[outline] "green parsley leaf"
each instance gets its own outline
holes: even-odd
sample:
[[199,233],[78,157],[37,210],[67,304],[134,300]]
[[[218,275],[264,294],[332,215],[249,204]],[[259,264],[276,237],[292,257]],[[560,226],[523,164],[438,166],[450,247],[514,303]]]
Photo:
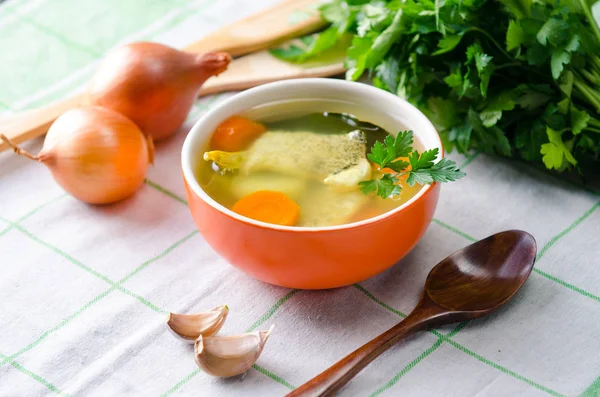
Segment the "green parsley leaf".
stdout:
[[396,177],[389,174],[383,174],[383,176],[381,179],[377,179],[365,181],[359,183],[361,190],[364,194],[368,194],[374,192],[380,197],[385,199],[390,197],[399,195],[401,192],[401,186],[397,184],[398,180]]
[[541,65],[545,62],[548,57],[548,52],[546,48],[537,42],[534,42],[527,50],[526,56],[529,64],[532,65]]
[[519,21],[510,20],[506,35],[507,50],[512,50],[518,48],[525,42],[526,38],[525,33],[520,25]]
[[389,161],[393,160],[393,157],[391,156],[388,157],[388,152],[387,148],[385,144],[377,140],[372,148],[370,153],[367,155],[368,159],[377,164],[383,168],[387,163]]
[[467,48],[467,62],[474,60],[476,67],[480,80],[480,90],[483,97],[485,98],[487,94],[487,91],[491,75],[493,71],[493,67],[491,63],[492,57],[484,53],[479,43],[475,43]]
[[402,160],[396,160],[386,165],[386,168],[389,168],[398,173],[403,171],[408,167],[410,163],[406,161]]
[[432,55],[438,55],[446,53],[453,50],[461,41],[463,34],[457,34],[455,35],[449,35],[442,38],[438,43],[438,50],[432,53]]
[[457,116],[459,112],[456,102],[438,97],[430,97],[427,102],[427,108],[423,110],[426,115],[432,122],[439,131],[444,131],[448,130],[460,122]]
[[451,144],[455,144],[459,152],[463,154],[467,154],[471,147],[471,136],[473,128],[469,123],[465,123],[453,127],[448,131],[447,137]]
[[385,138],[384,142],[377,141],[367,156],[369,160],[377,164],[382,168],[388,167],[398,172],[405,168],[409,164],[401,160],[395,160],[400,157],[406,157],[412,151],[413,135],[412,131],[404,131],[398,133],[396,137],[389,135]]
[[541,148],[541,154],[543,154],[543,161],[547,168],[551,169],[553,168],[559,170],[563,168],[567,162],[573,165],[577,165],[577,161],[573,156],[569,149],[565,145],[561,137],[561,133],[554,130],[547,126],[546,132],[550,142],[542,145]]
[[321,32],[302,38],[300,42],[293,43],[286,47],[284,46],[268,50],[271,54],[280,59],[292,62],[303,62],[307,60],[323,53],[336,45],[340,39],[337,26],[333,25],[332,26]]
[[399,132],[395,138],[393,145],[395,154],[395,158],[408,156],[412,149],[413,139],[413,131],[402,131],[404,132]]
[[570,114],[571,118],[571,128],[574,135],[580,134],[587,126],[589,121],[590,121],[591,117],[588,113],[582,110],[579,110],[572,105]]
[[565,44],[569,39],[569,25],[565,20],[555,18],[551,18],[546,21],[537,34],[536,38],[541,45],[545,46],[549,43],[555,46],[561,46]]
[[501,118],[504,110],[505,111],[513,110],[515,106],[515,102],[513,99],[514,93],[511,91],[504,91],[487,101],[485,109],[480,112],[480,119],[485,127],[491,127],[497,124]]
[[409,160],[411,168],[414,172],[420,169],[429,168],[434,165],[434,160],[436,159],[440,149],[435,148],[435,149],[428,150],[422,153],[420,153],[416,150],[412,152],[409,156]]
[[529,161],[541,161],[542,157],[540,150],[542,145],[547,142],[547,137],[544,123],[540,120],[536,120],[523,123],[519,126],[516,132],[515,144],[523,158]]
[[571,55],[568,52],[560,50],[556,50],[552,52],[551,59],[551,67],[552,75],[554,79],[559,79],[560,76],[564,68],[564,65],[569,63],[571,59]]
[[412,187],[416,183],[423,184],[435,182],[446,182],[455,181],[467,175],[459,170],[455,162],[447,158],[443,158],[437,163],[428,168],[415,170],[410,170],[407,180],[407,184]]
[[388,57],[380,64],[376,68],[376,75],[385,85],[388,91],[395,92],[398,86],[398,81],[400,69],[399,64],[399,60],[394,57]]
[[541,107],[545,106],[552,97],[547,92],[540,91],[533,87],[525,85],[521,87],[522,95],[514,102],[523,108],[527,110],[532,111]]
[[364,37],[354,36],[352,43],[347,52],[346,66],[348,69],[346,73],[346,79],[354,81],[358,79],[363,73],[366,67],[367,57],[370,49],[373,44],[373,35],[368,35]]

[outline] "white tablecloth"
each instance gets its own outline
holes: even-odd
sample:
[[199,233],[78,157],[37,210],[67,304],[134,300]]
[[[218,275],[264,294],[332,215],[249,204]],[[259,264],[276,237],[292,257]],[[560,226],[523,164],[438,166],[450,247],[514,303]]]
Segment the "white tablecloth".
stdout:
[[[525,287],[509,305],[492,316],[463,325],[421,334],[391,349],[357,376],[341,393],[348,396],[489,396],[600,395],[600,195],[577,188],[522,164],[475,154],[468,158],[452,155],[469,175],[461,181],[444,186],[434,221],[415,251],[387,272],[354,286],[326,291],[296,291],[268,285],[248,277],[217,256],[195,229],[185,201],[179,162],[181,145],[190,126],[210,107],[232,94],[200,99],[178,136],[157,146],[155,166],[149,171],[147,183],[133,198],[111,206],[89,206],[63,193],[43,166],[8,152],[0,153],[0,396],[122,396],[195,395],[204,396],[282,396],[399,321],[416,303],[427,273],[438,261],[473,241],[505,229],[519,228],[534,234],[540,249],[536,267]],[[274,3],[247,0],[183,1],[168,3],[169,10],[157,13],[155,7],[168,7],[148,0],[93,2],[11,0],[0,6],[0,99],[6,114],[46,103],[81,89],[105,50],[122,41],[150,39],[181,47],[213,29]],[[191,347],[173,338],[165,326],[166,312],[195,312],[209,309],[226,303],[231,310],[222,335],[277,326],[256,366],[243,376],[227,379],[215,379],[197,370]],[[49,40],[68,49],[43,52]],[[37,153],[43,141],[38,139],[24,146]],[[33,78],[39,88],[23,92]],[[67,33],[80,25],[80,34]],[[90,55],[72,55],[76,50]]]

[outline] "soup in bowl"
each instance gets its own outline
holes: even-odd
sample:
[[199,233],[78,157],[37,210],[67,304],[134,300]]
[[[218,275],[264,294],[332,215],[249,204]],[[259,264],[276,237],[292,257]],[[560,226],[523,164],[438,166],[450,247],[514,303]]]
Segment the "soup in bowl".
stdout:
[[340,287],[364,280],[389,268],[409,252],[423,235],[433,216],[439,193],[439,184],[410,184],[395,178],[398,188],[384,198],[373,192],[373,174],[384,172],[373,163],[373,143],[392,139],[401,131],[412,131],[413,147],[421,151],[436,149],[442,152],[441,141],[433,126],[421,112],[401,98],[365,84],[329,79],[300,79],[267,84],[236,95],[211,110],[192,128],[183,146],[182,165],[188,201],[196,225],[208,243],[231,264],[259,280],[289,288],[318,289]]

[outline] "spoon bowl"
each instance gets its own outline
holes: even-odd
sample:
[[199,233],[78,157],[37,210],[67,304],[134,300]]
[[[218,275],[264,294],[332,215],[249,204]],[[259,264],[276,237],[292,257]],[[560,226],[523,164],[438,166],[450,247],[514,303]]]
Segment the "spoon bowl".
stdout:
[[527,231],[511,230],[495,234],[459,250],[436,265],[428,275],[421,298],[416,307],[404,320],[347,356],[314,378],[287,395],[287,397],[310,396],[332,396],[373,360],[389,348],[413,333],[432,327],[481,317],[495,311],[511,299],[523,285],[532,271],[536,256],[537,249],[535,240]]
[[511,230],[495,234],[466,247],[449,256],[434,267],[427,277],[424,291],[433,302],[441,307],[454,312],[469,312],[468,318],[473,318],[485,315],[506,303],[521,287],[528,277],[533,268],[536,254],[536,243],[533,237],[528,233],[516,230]]

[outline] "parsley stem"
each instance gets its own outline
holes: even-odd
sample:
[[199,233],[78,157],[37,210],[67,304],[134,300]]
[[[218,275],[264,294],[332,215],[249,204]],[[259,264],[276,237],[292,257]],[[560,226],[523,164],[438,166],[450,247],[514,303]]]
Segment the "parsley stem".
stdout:
[[581,74],[589,81],[594,84],[598,85],[600,82],[595,72],[590,72],[584,69],[582,71],[581,69]]
[[600,59],[597,58],[599,57],[594,56],[590,56],[589,59],[592,63],[592,67],[596,72],[600,72]]
[[593,117],[590,117],[589,121],[588,119],[588,124],[596,127],[600,127],[600,121]]
[[596,109],[597,112],[600,113],[600,96],[586,85],[576,73],[573,81],[575,86],[581,94],[585,96]]
[[497,66],[493,69],[496,70],[500,70],[500,69],[512,67],[516,66],[520,66],[521,64],[521,62],[517,61],[508,63],[498,66]]
[[579,3],[587,19],[588,23],[592,29],[597,40],[600,44],[600,28],[597,23],[591,12],[591,10],[586,0],[578,0]]
[[472,27],[466,30],[469,31],[474,31],[478,32],[482,34],[491,41],[504,56],[513,61],[515,61],[515,58],[514,58],[507,52],[504,49],[489,33],[484,30],[477,27]]

